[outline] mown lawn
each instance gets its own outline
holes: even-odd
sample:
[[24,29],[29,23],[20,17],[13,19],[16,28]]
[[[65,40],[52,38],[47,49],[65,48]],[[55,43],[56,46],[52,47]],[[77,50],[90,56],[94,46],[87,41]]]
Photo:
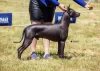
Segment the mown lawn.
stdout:
[[[57,55],[57,43],[51,41],[50,48],[51,58],[49,59],[44,59],[42,58],[44,51],[43,45],[42,43],[42,39],[39,40],[37,46],[37,52],[40,57],[40,58],[36,60],[32,59],[33,60],[29,60],[25,59],[30,55],[31,50],[30,49],[30,45],[25,51],[22,56],[23,60],[18,60],[17,55],[17,50],[21,44],[22,43],[15,44],[14,41],[19,41],[21,37],[23,29],[27,25],[29,25],[30,21],[29,22],[28,8],[28,4],[29,0],[24,0],[24,3],[23,0],[18,1],[16,0],[0,0],[0,11],[3,12],[13,12],[13,26],[9,27],[1,26],[0,29],[0,71],[100,71],[100,31],[100,23],[98,22],[92,22],[100,20],[100,13],[96,11],[94,11],[95,10],[100,10],[100,5],[96,3],[93,3],[94,7],[95,7],[94,9],[93,11],[89,11],[79,6],[72,1],[68,0],[66,1],[68,2],[64,2],[64,0],[61,0],[59,1],[67,5],[70,3],[72,7],[78,11],[81,11],[81,15],[77,20],[77,23],[75,24],[71,24],[69,28],[69,36],[67,42],[66,40],[65,53],[66,58],[64,59],[60,59]],[[25,13],[17,13],[19,12],[27,12]],[[57,10],[55,11],[60,11],[57,7]],[[18,26],[20,25],[25,25],[25,26]],[[82,12],[82,11],[84,11],[86,12]]]

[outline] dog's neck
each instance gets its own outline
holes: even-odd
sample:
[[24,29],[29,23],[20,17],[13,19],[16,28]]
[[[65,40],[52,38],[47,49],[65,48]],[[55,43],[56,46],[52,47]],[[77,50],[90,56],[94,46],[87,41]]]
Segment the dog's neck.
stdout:
[[68,26],[69,28],[70,21],[70,17],[68,11],[64,12],[64,13],[61,20],[61,24],[65,26]]

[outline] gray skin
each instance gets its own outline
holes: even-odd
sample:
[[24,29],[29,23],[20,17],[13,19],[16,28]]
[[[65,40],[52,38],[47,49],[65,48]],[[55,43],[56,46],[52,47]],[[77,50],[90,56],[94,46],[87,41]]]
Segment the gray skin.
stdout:
[[[21,59],[21,56],[23,52],[32,42],[33,38],[39,39],[40,38],[45,38],[53,41],[58,42],[58,56],[61,58],[65,57],[64,56],[64,52],[65,42],[68,36],[68,32],[70,21],[70,17],[79,17],[80,15],[80,13],[75,11],[75,10],[72,9],[68,6],[62,17],[62,18],[59,24],[51,24],[53,23],[47,24],[41,24],[43,25],[39,24],[33,24],[26,27],[23,32],[22,38],[20,42],[23,40],[23,41],[22,45],[18,48],[18,58]],[[19,43],[18,41],[17,43]]]

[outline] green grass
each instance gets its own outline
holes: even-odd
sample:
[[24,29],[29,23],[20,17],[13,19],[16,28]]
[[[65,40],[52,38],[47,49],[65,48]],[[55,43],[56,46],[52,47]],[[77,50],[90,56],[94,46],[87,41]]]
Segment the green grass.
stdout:
[[[14,41],[19,41],[21,37],[22,33],[23,30],[25,26],[23,27],[12,26],[10,27],[5,27],[1,26],[0,29],[0,71],[100,71],[100,32],[99,34],[100,28],[100,23],[90,22],[86,23],[85,21],[92,21],[90,20],[96,21],[100,20],[100,12],[88,11],[86,9],[82,8],[76,4],[72,1],[71,0],[67,0],[67,2],[64,2],[64,0],[60,0],[60,2],[66,4],[66,6],[70,3],[72,7],[78,11],[86,11],[86,13],[81,12],[81,16],[77,19],[77,23],[75,24],[71,24],[69,28],[69,36],[67,42],[66,40],[65,52],[65,56],[67,56],[68,57],[64,59],[60,59],[56,54],[57,54],[57,43],[52,41],[51,40],[50,48],[51,58],[47,60],[42,58],[44,50],[42,42],[42,39],[39,40],[37,46],[37,52],[38,54],[41,58],[36,60],[26,60],[26,59],[30,54],[31,50],[30,49],[30,45],[25,51],[22,56],[22,58],[25,60],[18,60],[17,55],[17,50],[21,43],[15,44]],[[0,11],[3,12],[13,12],[13,25],[29,25],[30,21],[29,22],[28,7],[29,0],[24,0],[24,3],[23,0],[18,1],[16,0],[0,0]],[[95,6],[94,10],[100,10],[99,4],[95,3],[95,5],[93,2],[94,8]],[[24,13],[16,13],[19,12],[27,12],[26,14]],[[56,11],[61,11],[58,7]],[[25,19],[25,15],[27,16]],[[14,3],[16,4],[13,4]],[[71,41],[73,42],[70,42]]]

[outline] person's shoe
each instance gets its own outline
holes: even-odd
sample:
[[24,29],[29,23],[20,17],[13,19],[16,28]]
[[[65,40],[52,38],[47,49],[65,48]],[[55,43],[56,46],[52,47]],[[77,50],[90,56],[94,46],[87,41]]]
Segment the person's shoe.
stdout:
[[50,54],[44,54],[43,58],[48,59],[50,58]]
[[34,51],[31,55],[31,58],[34,59],[38,59],[39,58]]

